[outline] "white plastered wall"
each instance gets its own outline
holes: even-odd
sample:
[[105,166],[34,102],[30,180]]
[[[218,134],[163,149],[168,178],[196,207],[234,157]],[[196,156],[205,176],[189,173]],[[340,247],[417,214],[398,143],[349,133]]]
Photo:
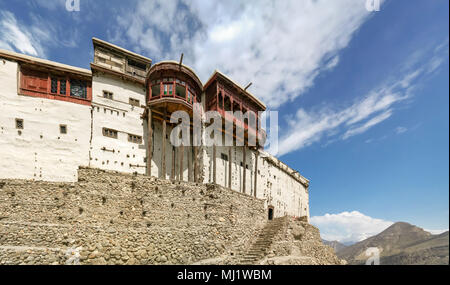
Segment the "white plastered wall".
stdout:
[[[67,102],[34,97],[18,95],[18,63],[0,59],[0,178],[17,179],[32,179],[58,182],[63,181],[73,182],[78,180],[77,171],[79,166],[88,166],[89,160],[90,114],[90,107],[83,105]],[[23,130],[16,129],[16,118],[25,121]],[[67,125],[67,134],[60,134],[60,124]]]
[[[144,86],[125,81],[108,75],[94,74],[92,85],[92,130],[91,157],[90,166],[92,167],[129,173],[134,173],[145,174],[146,170],[146,159],[147,155],[146,144],[147,126],[145,121],[141,117],[144,111],[142,107],[132,106],[129,102],[130,97],[139,101],[141,105],[145,105],[145,91]],[[103,128],[112,129],[118,131],[118,139],[103,136]],[[127,141],[129,134],[136,135],[142,137],[142,143],[140,144]],[[111,92],[113,95],[113,100],[103,98],[103,91]]]

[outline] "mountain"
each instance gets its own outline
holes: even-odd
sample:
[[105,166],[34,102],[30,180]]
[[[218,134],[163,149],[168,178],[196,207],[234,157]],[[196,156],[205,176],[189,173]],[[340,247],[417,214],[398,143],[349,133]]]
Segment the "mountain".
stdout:
[[329,246],[333,248],[334,249],[336,253],[341,250],[347,247],[347,246],[337,241],[332,241],[322,240],[324,244]]
[[364,264],[368,258],[365,253],[368,248],[377,247],[380,251],[380,264],[400,264],[404,265],[415,264],[448,264],[449,260],[449,232],[438,235],[433,235],[416,226],[403,222],[399,222],[394,224],[379,234],[345,248],[337,252],[338,257],[346,260],[350,264]]

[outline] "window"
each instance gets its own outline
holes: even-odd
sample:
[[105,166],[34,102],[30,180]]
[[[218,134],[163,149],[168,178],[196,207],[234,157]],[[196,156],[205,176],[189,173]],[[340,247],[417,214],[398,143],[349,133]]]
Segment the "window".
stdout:
[[128,65],[131,67],[143,70],[144,72],[146,69],[146,64],[142,63],[129,59],[128,61]]
[[181,83],[177,83],[176,88],[176,96],[177,96],[184,99],[185,97],[186,99],[186,88],[183,86],[179,84]]
[[58,93],[58,80],[54,78],[51,78],[51,93]]
[[140,101],[136,99],[133,98],[129,98],[129,103],[130,105],[140,107]]
[[128,141],[134,143],[141,144],[142,142],[142,137],[140,136],[135,135],[131,134],[129,134],[128,137]]
[[86,82],[79,80],[71,80],[70,83],[70,96],[80,98],[87,99],[87,87]]
[[24,123],[23,119],[17,119],[15,120],[16,124],[16,129],[24,129]]
[[172,95],[173,93],[173,85],[171,84],[164,84],[164,95]]
[[117,139],[118,137],[118,131],[106,128],[103,128],[103,134],[104,136]]
[[113,94],[112,92],[104,91],[103,92],[103,97],[107,99],[113,100]]
[[66,95],[66,80],[60,80],[60,94],[62,95]]
[[221,153],[221,159],[225,161],[228,161],[228,155]]
[[67,134],[67,125],[60,125],[60,133],[63,134]]
[[160,95],[160,84],[155,84],[157,85],[152,85],[151,89],[152,91],[152,97],[159,97]]

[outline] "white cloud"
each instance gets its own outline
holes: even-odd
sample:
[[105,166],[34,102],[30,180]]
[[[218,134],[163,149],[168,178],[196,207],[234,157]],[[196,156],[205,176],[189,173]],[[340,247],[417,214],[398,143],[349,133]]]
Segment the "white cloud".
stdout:
[[339,62],[338,52],[347,46],[353,35],[371,15],[365,8],[365,1],[345,0],[328,0],[308,1],[289,0],[277,1],[271,0],[214,2],[202,0],[190,1],[183,0],[175,1],[139,1],[127,17],[118,17],[119,29],[109,33],[113,41],[131,43],[136,49],[144,52],[153,59],[178,59],[181,53],[185,54],[185,63],[192,66],[205,82],[216,68],[243,85],[254,82],[251,92],[272,107],[277,107],[296,98],[313,85],[315,79],[321,72],[334,68]]
[[[405,82],[404,77],[398,81],[372,91],[365,97],[359,99],[348,107],[338,110],[333,109],[329,107],[324,107],[318,110],[313,110],[308,112],[301,108],[297,112],[294,117],[288,117],[288,128],[279,140],[278,151],[273,149],[267,150],[273,154],[283,155],[310,145],[320,140],[325,137],[329,140],[334,141],[334,136],[344,133],[340,138],[344,140],[350,137],[364,132],[387,119],[392,115],[394,105],[409,98],[409,95],[405,94],[409,87],[408,85],[402,90],[398,89],[400,82]],[[409,77],[408,73],[405,77]]]
[[358,242],[378,234],[386,229],[393,224],[393,222],[374,218],[367,216],[357,211],[351,212],[344,212],[337,214],[327,214],[323,216],[315,216],[311,218],[311,223],[319,228],[323,239],[330,241],[338,241],[342,243]]
[[[436,70],[440,66],[436,66],[437,62],[441,64],[448,60],[448,51],[444,48],[449,46],[447,40],[429,53],[423,52],[414,54],[402,69],[402,73],[394,80],[390,79],[390,81],[371,91],[364,97],[357,98],[356,102],[340,109],[327,106],[318,108],[313,108],[308,111],[300,108],[295,115],[286,116],[288,126],[281,135],[277,149],[268,148],[268,152],[277,155],[284,155],[308,146],[323,139],[327,141],[324,145],[337,141],[336,137],[345,140],[353,136],[364,133],[373,127],[390,118],[394,113],[395,108],[401,103],[409,102],[413,96],[413,92],[421,83],[423,78],[430,73],[430,69]],[[408,130],[404,127],[396,129],[397,135]],[[368,139],[365,143],[370,143],[374,140]],[[429,58],[421,58],[417,55],[425,56]],[[421,65],[416,63],[422,61]],[[382,139],[387,138],[386,134]]]
[[423,229],[426,231],[434,235],[438,235],[443,233],[449,231],[449,229],[439,230],[433,230]]
[[35,56],[41,55],[42,56],[45,54],[43,46],[42,46],[40,37],[49,38],[46,32],[36,28],[29,28],[25,26],[20,24],[12,13],[4,11],[0,11],[0,47],[5,48],[11,50],[16,50],[23,53]]

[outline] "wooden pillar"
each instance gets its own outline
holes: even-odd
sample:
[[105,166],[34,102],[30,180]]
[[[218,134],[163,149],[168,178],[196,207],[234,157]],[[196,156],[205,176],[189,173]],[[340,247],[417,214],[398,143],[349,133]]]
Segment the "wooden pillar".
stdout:
[[232,189],[232,147],[233,149],[232,145],[229,149],[229,175],[228,188]]
[[198,183],[199,179],[198,178],[199,173],[198,164],[198,147],[196,146],[194,146],[194,158],[193,156],[194,162],[194,182],[197,183]]
[[166,179],[166,119],[166,111],[164,111],[163,122],[162,121],[163,126],[162,135],[162,141],[161,166],[161,174],[160,176],[164,179]]
[[176,150],[172,145],[172,155],[171,172],[171,180],[175,180],[176,178]]
[[149,107],[147,116],[148,135],[147,146],[148,150],[147,159],[147,175],[150,176],[151,176],[151,167],[152,159],[153,137],[152,118],[152,111]]
[[244,143],[243,150],[243,192],[245,195],[246,189],[246,147]]
[[254,196],[256,199],[257,195],[257,185],[258,169],[258,149],[255,154],[255,168],[254,189]]
[[213,158],[212,156],[213,164],[213,183],[216,184],[216,146],[214,143],[213,148]]
[[192,180],[192,155],[193,150],[192,146],[187,148],[189,149],[187,153],[188,153],[188,181],[191,182]]
[[182,143],[179,149],[180,162],[179,169],[179,180],[182,181],[184,180],[183,173],[184,167],[183,169],[184,152],[184,147],[183,143]]

